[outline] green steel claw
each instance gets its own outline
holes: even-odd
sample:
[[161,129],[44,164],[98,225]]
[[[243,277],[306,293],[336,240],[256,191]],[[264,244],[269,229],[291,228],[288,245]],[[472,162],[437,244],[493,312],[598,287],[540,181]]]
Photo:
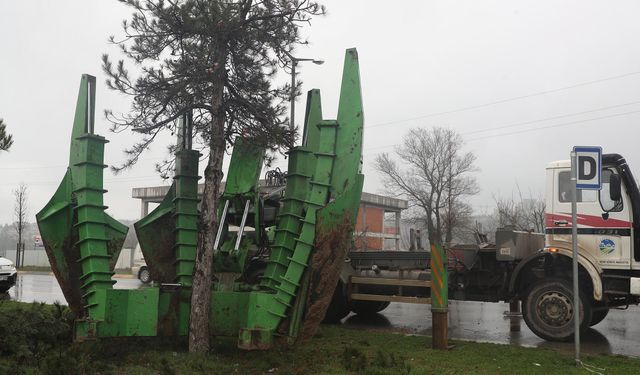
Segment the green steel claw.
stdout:
[[[288,335],[294,339],[301,333],[301,329],[312,334],[322,319],[336,284],[346,249],[350,246],[363,182],[361,171],[363,116],[357,53],[354,48],[346,52],[337,120],[323,120],[319,90],[309,91],[302,146],[290,150],[287,184],[266,269],[260,283],[261,290],[242,290],[238,277],[218,277],[212,297],[212,327],[214,334],[238,335],[238,346],[245,349],[263,349],[272,346],[277,331],[287,326]],[[261,158],[241,148],[234,150],[229,175],[242,170],[234,164],[233,159],[254,161],[243,172],[244,179],[255,178],[253,187],[257,182],[254,171],[259,169]],[[227,231],[221,233],[223,244],[236,239],[242,232],[232,235]],[[227,202],[240,197],[251,202],[246,196],[225,192]],[[234,273],[242,272],[242,267],[231,268],[223,263],[219,268]],[[241,204],[235,203],[233,211],[236,216],[241,212]],[[229,215],[228,206],[222,213],[223,218]],[[315,318],[309,315],[309,310],[316,312]],[[218,251],[216,259],[223,255]]]
[[200,153],[191,149],[192,135],[192,114],[188,113],[181,117],[179,124],[174,180],[167,194],[159,206],[146,216],[134,224],[138,240],[153,281],[161,285],[173,285],[176,291],[160,292],[159,305],[146,307],[150,309],[155,309],[160,318],[158,325],[159,333],[166,335],[187,334],[193,269],[195,264],[197,240],[198,215],[198,165]]
[[114,282],[111,278],[113,270],[128,230],[127,226],[120,223],[104,212],[107,207],[103,205],[103,178],[105,138],[94,134],[95,102],[95,76],[83,75],[81,80],[71,138],[69,165],[60,185],[52,198],[36,216],[43,242],[54,273],[70,307],[80,317],[98,315],[101,308],[96,292],[102,289],[111,289]]
[[199,152],[191,149],[191,133],[192,125],[191,113],[181,117],[179,125],[174,181],[162,202],[149,214],[134,224],[139,243],[153,280],[157,283],[178,283],[187,288],[191,286],[197,241],[198,199],[197,192],[199,176],[198,171]]
[[113,270],[129,228],[105,214],[103,179],[105,138],[94,134],[95,98],[95,77],[83,74],[81,82],[72,133],[69,166],[62,182],[53,197],[36,216],[43,242],[53,270],[70,307],[76,313],[75,338],[80,340],[114,336],[154,336],[158,331],[159,290],[155,288],[132,290],[113,290]]

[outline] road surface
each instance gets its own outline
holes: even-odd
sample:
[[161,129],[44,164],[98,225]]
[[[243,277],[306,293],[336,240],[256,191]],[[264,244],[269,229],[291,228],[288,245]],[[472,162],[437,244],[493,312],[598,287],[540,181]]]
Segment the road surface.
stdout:
[[[449,312],[449,337],[455,339],[515,345],[531,347],[545,347],[572,353],[574,349],[573,342],[566,343],[548,342],[538,337],[530,331],[521,317],[511,318],[505,316],[504,312],[509,310],[509,305],[505,303],[495,303],[450,301]],[[632,306],[625,310],[611,310],[604,320],[581,335],[582,352],[590,354],[618,354],[627,356],[640,357],[640,307]],[[361,317],[357,315],[351,315],[344,319],[342,324],[349,327],[380,328],[422,335],[431,335],[431,314],[429,305],[423,305],[392,303],[389,307],[372,317]]]

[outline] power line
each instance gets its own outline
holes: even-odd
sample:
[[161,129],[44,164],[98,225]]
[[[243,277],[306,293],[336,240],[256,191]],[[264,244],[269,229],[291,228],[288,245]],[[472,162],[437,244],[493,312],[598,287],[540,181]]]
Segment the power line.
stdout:
[[[470,142],[483,139],[491,138],[495,138],[523,133],[548,129],[567,126],[575,124],[605,119],[618,117],[633,114],[640,113],[640,109],[635,111],[632,111],[609,115],[592,118],[573,121],[557,124],[526,129],[510,132],[493,135],[490,135],[467,139],[466,141]],[[375,149],[380,149],[384,148],[393,147],[395,144],[387,144],[389,145],[378,146],[365,149],[365,151],[369,151]],[[545,120],[543,119],[534,122],[539,122]]]
[[541,119],[515,123],[510,124],[491,128],[482,129],[461,133],[461,135],[467,135],[498,130],[515,127],[527,125],[535,123],[548,121],[552,120],[584,114],[596,112],[604,110],[623,107],[632,105],[636,104],[640,104],[640,100],[627,103],[602,107],[595,109],[554,116]]
[[617,117],[624,116],[632,114],[640,113],[640,109],[635,111],[632,111],[610,115],[587,119],[574,121],[546,126],[535,128],[525,129],[517,131],[495,135],[484,136],[470,139],[466,140],[469,142],[489,138],[506,136],[518,134],[547,129],[567,126],[575,124],[605,119]]
[[507,98],[481,104],[445,111],[431,113],[411,118],[387,122],[371,125],[366,128],[370,129],[385,126],[393,124],[412,121],[432,117],[478,109],[504,103],[510,102],[557,92],[585,86],[627,77],[640,74],[640,71],[636,71],[615,76],[589,81],[553,89],[540,91],[524,95]]
[[[640,100],[631,102],[609,106],[601,107],[595,109],[548,117],[540,119],[521,122],[489,128],[482,129],[461,133],[461,135],[468,135],[521,126],[547,121],[605,110],[638,104],[640,104]],[[550,128],[566,126],[573,124],[626,115],[640,112],[640,111],[632,111],[623,113],[589,119],[580,120],[571,122],[536,128],[526,129],[522,131],[506,133],[495,135],[468,139],[467,141],[471,141],[495,137],[505,136],[522,133]],[[52,168],[67,167],[67,165],[53,165],[51,166],[25,167],[6,167],[0,168],[1,170],[47,169]],[[363,150],[365,151],[392,147],[396,144],[387,144],[387,145],[369,147]],[[590,82],[598,82],[636,74],[640,74],[640,72],[629,73],[621,76],[609,78]],[[143,177],[130,177],[133,179],[144,179],[158,176],[145,176]],[[53,184],[58,182],[40,182],[31,184]],[[129,178],[111,180],[111,182],[125,181]],[[588,84],[584,83],[567,87],[575,87]],[[12,186],[12,184],[0,184],[0,186]],[[367,129],[372,127],[381,126],[379,123],[378,125],[368,126]],[[157,158],[145,160],[161,160]],[[557,91],[562,89],[556,89],[548,91]],[[402,122],[406,120],[399,120],[395,122]],[[532,96],[536,94],[531,94],[527,96]]]

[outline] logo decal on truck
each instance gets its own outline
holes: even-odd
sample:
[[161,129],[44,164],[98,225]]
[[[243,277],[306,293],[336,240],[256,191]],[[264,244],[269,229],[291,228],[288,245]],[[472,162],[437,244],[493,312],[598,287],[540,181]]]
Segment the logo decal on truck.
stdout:
[[600,252],[604,255],[606,255],[610,254],[615,251],[615,242],[609,239],[604,239],[599,243],[599,248]]

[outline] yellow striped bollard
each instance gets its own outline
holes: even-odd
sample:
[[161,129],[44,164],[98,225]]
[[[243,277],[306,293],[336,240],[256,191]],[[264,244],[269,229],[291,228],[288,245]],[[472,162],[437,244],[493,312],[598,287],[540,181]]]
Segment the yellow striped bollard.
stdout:
[[431,258],[430,262],[431,274],[431,301],[432,323],[432,348],[444,350],[448,349],[448,289],[447,258],[444,250],[441,244],[431,244]]

